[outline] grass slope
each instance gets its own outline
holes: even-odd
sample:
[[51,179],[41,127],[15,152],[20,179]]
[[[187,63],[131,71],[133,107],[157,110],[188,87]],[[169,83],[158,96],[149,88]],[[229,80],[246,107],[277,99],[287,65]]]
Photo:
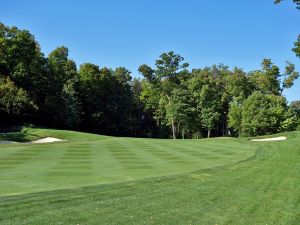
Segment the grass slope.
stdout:
[[[267,225],[281,224],[298,225],[300,220],[300,133],[292,133],[288,135],[288,140],[283,142],[257,143],[251,143],[253,148],[258,147],[255,156],[247,160],[223,166],[170,176],[145,179],[114,184],[110,184],[78,188],[12,196],[0,197],[0,225],[16,224],[20,225],[25,224],[31,225],[50,224],[109,224],[113,225],[120,224],[202,224],[212,224]],[[196,142],[200,149],[207,144],[212,146],[210,150],[214,152],[215,145],[224,143],[224,152],[230,143],[235,143],[235,140],[219,140]],[[191,145],[187,140],[183,145]]]
[[22,132],[4,133],[0,133],[0,141],[6,140],[7,141],[24,142],[24,143],[28,142],[33,141],[47,137],[54,137],[74,142],[79,141],[87,141],[105,139],[111,137],[107,136],[99,135],[86,133],[71,131],[58,130],[50,129],[27,128],[22,130]]
[[[63,143],[35,144],[19,144],[0,146],[0,195],[8,195],[29,193],[34,192],[78,187],[92,185],[126,181],[152,177],[178,174],[201,169],[225,165],[242,160],[253,155],[253,146],[235,139],[225,138],[210,140],[168,140],[125,138],[121,138],[93,135],[75,132],[37,129],[34,129],[29,132],[21,135],[28,140],[49,136],[70,140]],[[16,134],[5,134],[6,137],[9,136],[19,139]]]

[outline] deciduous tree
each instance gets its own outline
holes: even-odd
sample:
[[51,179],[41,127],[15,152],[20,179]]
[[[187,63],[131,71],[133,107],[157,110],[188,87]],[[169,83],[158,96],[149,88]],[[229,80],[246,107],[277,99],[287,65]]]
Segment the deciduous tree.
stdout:
[[[145,77],[152,87],[152,88],[156,90],[156,95],[158,95],[163,99],[166,101],[160,101],[160,106],[165,102],[169,109],[173,109],[175,107],[172,105],[171,96],[172,90],[176,88],[180,83],[181,76],[187,75],[187,69],[185,69],[189,66],[187,63],[183,63],[184,58],[177,54],[171,51],[167,53],[163,53],[158,60],[155,61],[156,69],[152,69],[152,68],[146,65],[141,65],[139,68],[139,72]],[[175,120],[173,113],[169,113],[169,120],[171,121],[172,133],[174,139],[176,139]],[[161,107],[158,107],[155,110],[155,114],[159,116],[163,114],[159,111],[161,111]],[[165,119],[163,118],[159,118],[160,120]]]

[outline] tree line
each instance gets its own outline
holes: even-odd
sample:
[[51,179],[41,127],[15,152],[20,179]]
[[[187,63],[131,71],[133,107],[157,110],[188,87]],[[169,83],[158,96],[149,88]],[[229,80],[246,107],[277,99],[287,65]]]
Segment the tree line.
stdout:
[[143,75],[143,79],[132,78],[131,72],[123,66],[114,69],[103,67],[90,63],[84,63],[77,68],[76,63],[68,57],[68,48],[62,46],[55,49],[47,57],[42,53],[38,43],[29,31],[6,26],[0,22],[0,127],[6,127],[26,123],[30,123],[55,128],[70,129],[112,135],[147,137],[199,138],[204,136],[245,135],[260,135],[296,129],[300,115],[298,102],[288,105],[286,100],[282,94],[284,90],[293,86],[294,82],[299,76],[293,64],[288,62],[283,72],[269,59],[264,59],[261,68],[255,71],[247,72],[240,68],[230,69],[222,64],[204,68],[191,69],[182,56],[171,51],[163,54],[156,60],[154,69],[145,64],[140,66],[138,70]]

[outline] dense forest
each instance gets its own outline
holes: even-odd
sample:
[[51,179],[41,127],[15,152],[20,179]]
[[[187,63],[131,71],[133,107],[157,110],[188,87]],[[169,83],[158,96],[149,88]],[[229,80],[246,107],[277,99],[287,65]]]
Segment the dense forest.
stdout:
[[[70,129],[111,135],[124,136],[174,138],[195,138],[231,135],[260,135],[292,130],[296,129],[299,123],[300,113],[300,100],[289,104],[282,94],[285,89],[291,88],[299,75],[293,64],[287,63],[286,68],[282,71],[269,59],[264,59],[257,70],[249,72],[237,67],[232,69],[222,64],[204,68],[197,68],[191,69],[183,57],[171,51],[160,55],[153,68],[145,64],[139,67],[138,71],[143,75],[143,79],[132,78],[131,72],[123,66],[113,69],[89,63],[84,63],[78,67],[68,55],[68,48],[62,46],[55,49],[47,57],[42,53],[38,43],[29,31],[6,26],[0,22],[0,127],[4,130],[10,127],[27,124],[64,129]],[[300,35],[295,44],[294,52],[300,58]]]

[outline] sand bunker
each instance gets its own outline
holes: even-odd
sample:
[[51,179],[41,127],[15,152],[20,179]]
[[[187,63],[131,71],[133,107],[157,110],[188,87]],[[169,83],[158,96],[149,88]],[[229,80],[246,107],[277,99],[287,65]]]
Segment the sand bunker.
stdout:
[[280,136],[282,137],[267,138],[261,139],[252,139],[251,141],[261,142],[270,141],[282,141],[288,139],[284,136]]
[[32,143],[37,144],[41,143],[45,143],[60,142],[65,140],[49,137],[45,137],[47,138],[40,139],[32,142]]
[[[59,138],[45,137],[47,138],[43,138],[35,141],[29,142],[22,142],[24,144],[37,144],[46,143],[61,142],[66,140],[58,139]],[[17,142],[9,141],[3,140],[5,141],[0,141],[0,144],[16,144],[21,143],[21,142]]]

